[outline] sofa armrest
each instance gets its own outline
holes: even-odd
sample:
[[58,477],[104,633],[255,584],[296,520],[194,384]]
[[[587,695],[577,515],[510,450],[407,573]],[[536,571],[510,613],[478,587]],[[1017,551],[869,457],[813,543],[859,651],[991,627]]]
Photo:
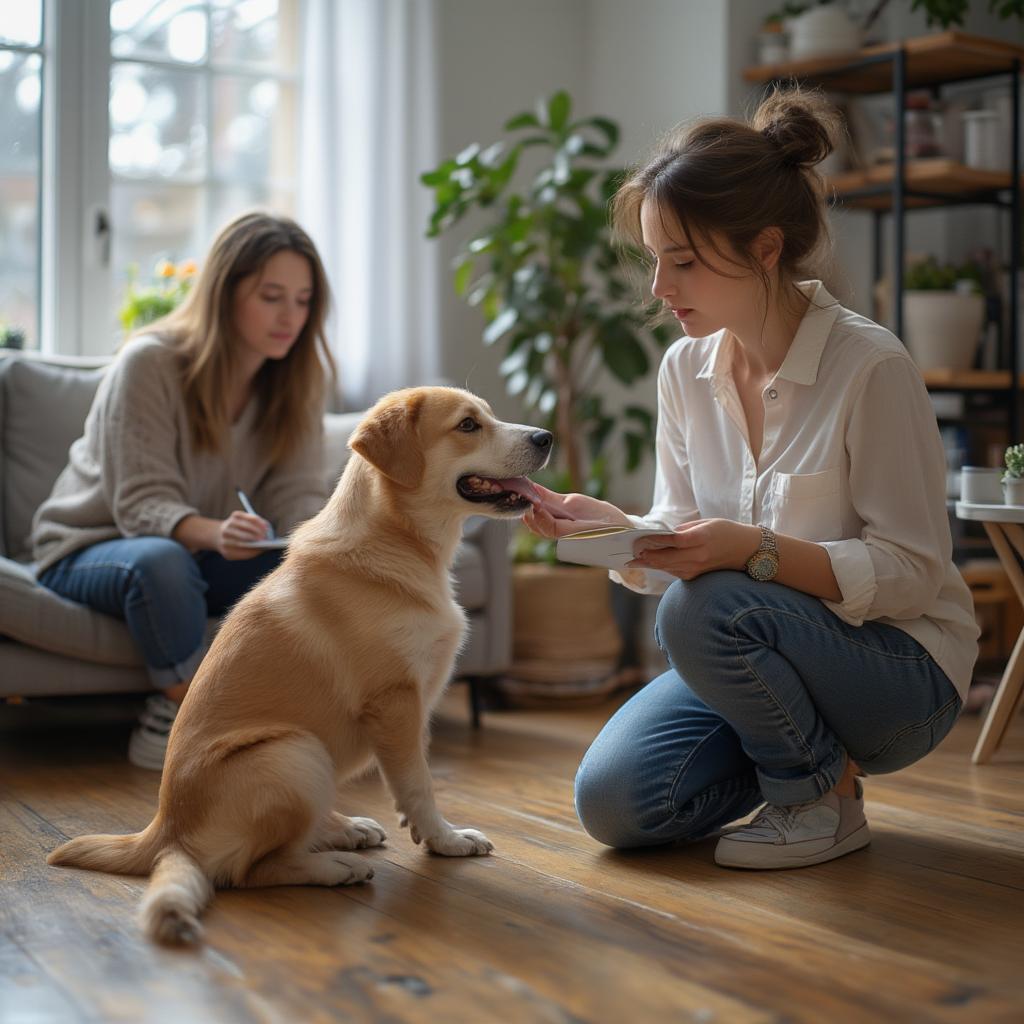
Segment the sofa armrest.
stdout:
[[486,614],[488,625],[486,631],[486,672],[481,674],[494,675],[507,669],[512,659],[512,568],[510,550],[510,521],[497,519],[484,519],[473,532],[464,535],[464,542],[478,545],[485,565],[487,592]]

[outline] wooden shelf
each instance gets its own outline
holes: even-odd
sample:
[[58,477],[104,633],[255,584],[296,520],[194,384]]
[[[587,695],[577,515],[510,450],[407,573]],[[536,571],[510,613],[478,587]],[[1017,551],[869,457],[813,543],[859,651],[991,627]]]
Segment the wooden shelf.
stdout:
[[[1004,390],[1009,388],[1010,380],[1009,370],[986,371],[982,370],[974,370],[958,371],[950,369],[932,369],[922,371],[922,376],[927,387],[931,389],[950,390]],[[1024,388],[1024,373],[1018,377],[1018,387]]]
[[745,80],[755,83],[794,78],[820,85],[832,91],[867,94],[891,91],[893,87],[893,69],[891,61],[857,65],[862,61],[896,52],[902,46],[906,54],[906,82],[908,90],[1011,71],[1014,58],[1024,61],[1024,47],[992,39],[954,31],[947,31],[906,40],[901,43],[886,43],[864,48],[847,54],[750,67],[744,73]]
[[[905,168],[905,186],[907,190],[915,190],[936,194],[932,196],[905,195],[905,205],[918,207],[941,206],[945,201],[983,194],[991,195],[1001,190],[1013,187],[1010,172],[974,169],[951,159],[939,157],[907,161]],[[853,170],[829,177],[827,184],[834,193],[836,201],[849,208],[887,210],[892,204],[891,188],[896,167],[892,164],[884,164],[861,170]]]

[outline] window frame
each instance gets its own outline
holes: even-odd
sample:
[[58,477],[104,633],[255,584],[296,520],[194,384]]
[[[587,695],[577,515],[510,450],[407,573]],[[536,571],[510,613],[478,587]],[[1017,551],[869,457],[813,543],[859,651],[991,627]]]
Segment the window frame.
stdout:
[[[213,127],[213,84],[218,75],[274,80],[294,90],[295,139],[300,140],[303,93],[300,53],[294,71],[212,59],[212,17],[207,22],[207,56],[195,66],[156,57],[112,56],[109,0],[44,0],[42,52],[43,66],[43,110],[41,166],[39,348],[44,353],[68,355],[109,355],[116,340],[113,291],[115,268],[111,264],[112,186],[115,181],[143,185],[164,183],[158,178],[116,176],[109,164],[109,95],[113,65],[120,62],[183,69],[204,76],[206,92],[204,115],[207,128]],[[213,189],[237,180],[216,175],[213,170],[213,138],[209,131],[202,175],[195,183],[202,191],[201,213],[205,235],[211,231]],[[269,179],[264,183],[271,191],[289,193],[297,206],[300,168],[297,164],[292,182]],[[306,8],[304,0],[294,0],[298,5],[297,35],[301,40]]]

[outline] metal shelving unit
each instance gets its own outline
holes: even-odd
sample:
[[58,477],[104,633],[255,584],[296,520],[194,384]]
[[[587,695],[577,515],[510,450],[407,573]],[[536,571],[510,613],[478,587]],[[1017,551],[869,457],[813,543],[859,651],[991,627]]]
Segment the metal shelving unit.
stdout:
[[[1021,254],[1020,78],[1024,47],[956,32],[948,32],[864,49],[854,56],[800,61],[748,69],[744,76],[749,82],[773,85],[795,80],[820,86],[831,91],[861,94],[892,92],[894,105],[894,164],[841,175],[831,181],[835,202],[849,208],[871,211],[873,219],[873,279],[880,280],[883,263],[883,217],[892,215],[893,330],[902,338],[906,215],[913,210],[958,205],[987,205],[1006,210],[1010,217],[1009,287],[1006,343],[1003,354],[1004,370],[996,374],[967,375],[928,382],[936,390],[988,390],[1005,396],[1008,443],[1021,437],[1021,387],[1013,384],[1019,380],[1018,339],[1019,310],[1018,283]],[[1008,77],[1011,100],[1011,165],[1005,173],[974,170],[950,160],[906,160],[904,120],[907,92],[928,87],[937,93],[944,84]]]

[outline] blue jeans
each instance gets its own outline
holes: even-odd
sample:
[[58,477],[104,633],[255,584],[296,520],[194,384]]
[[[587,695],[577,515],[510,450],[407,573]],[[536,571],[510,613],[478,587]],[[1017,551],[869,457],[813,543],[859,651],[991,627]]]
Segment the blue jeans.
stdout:
[[776,583],[757,583],[741,572],[722,571],[671,584],[658,607],[656,636],[672,668],[648,684],[615,713],[589,748],[576,775],[575,800],[580,821],[591,836],[612,847],[631,847],[702,838],[750,812],[764,801],[786,806],[815,800],[833,787],[844,772],[848,755],[868,774],[893,772],[918,760],[939,744],[959,715],[961,700],[951,682],[920,643],[898,628],[872,621],[855,628],[838,619],[819,599]]
[[222,615],[261,578],[277,565],[283,552],[271,549],[249,560],[228,561],[216,552],[206,551],[194,555],[178,542],[164,537],[141,537],[101,542],[68,555],[41,574],[40,581],[57,594],[124,621],[143,658],[154,686],[165,689],[192,678],[204,655],[204,637],[208,615]]

